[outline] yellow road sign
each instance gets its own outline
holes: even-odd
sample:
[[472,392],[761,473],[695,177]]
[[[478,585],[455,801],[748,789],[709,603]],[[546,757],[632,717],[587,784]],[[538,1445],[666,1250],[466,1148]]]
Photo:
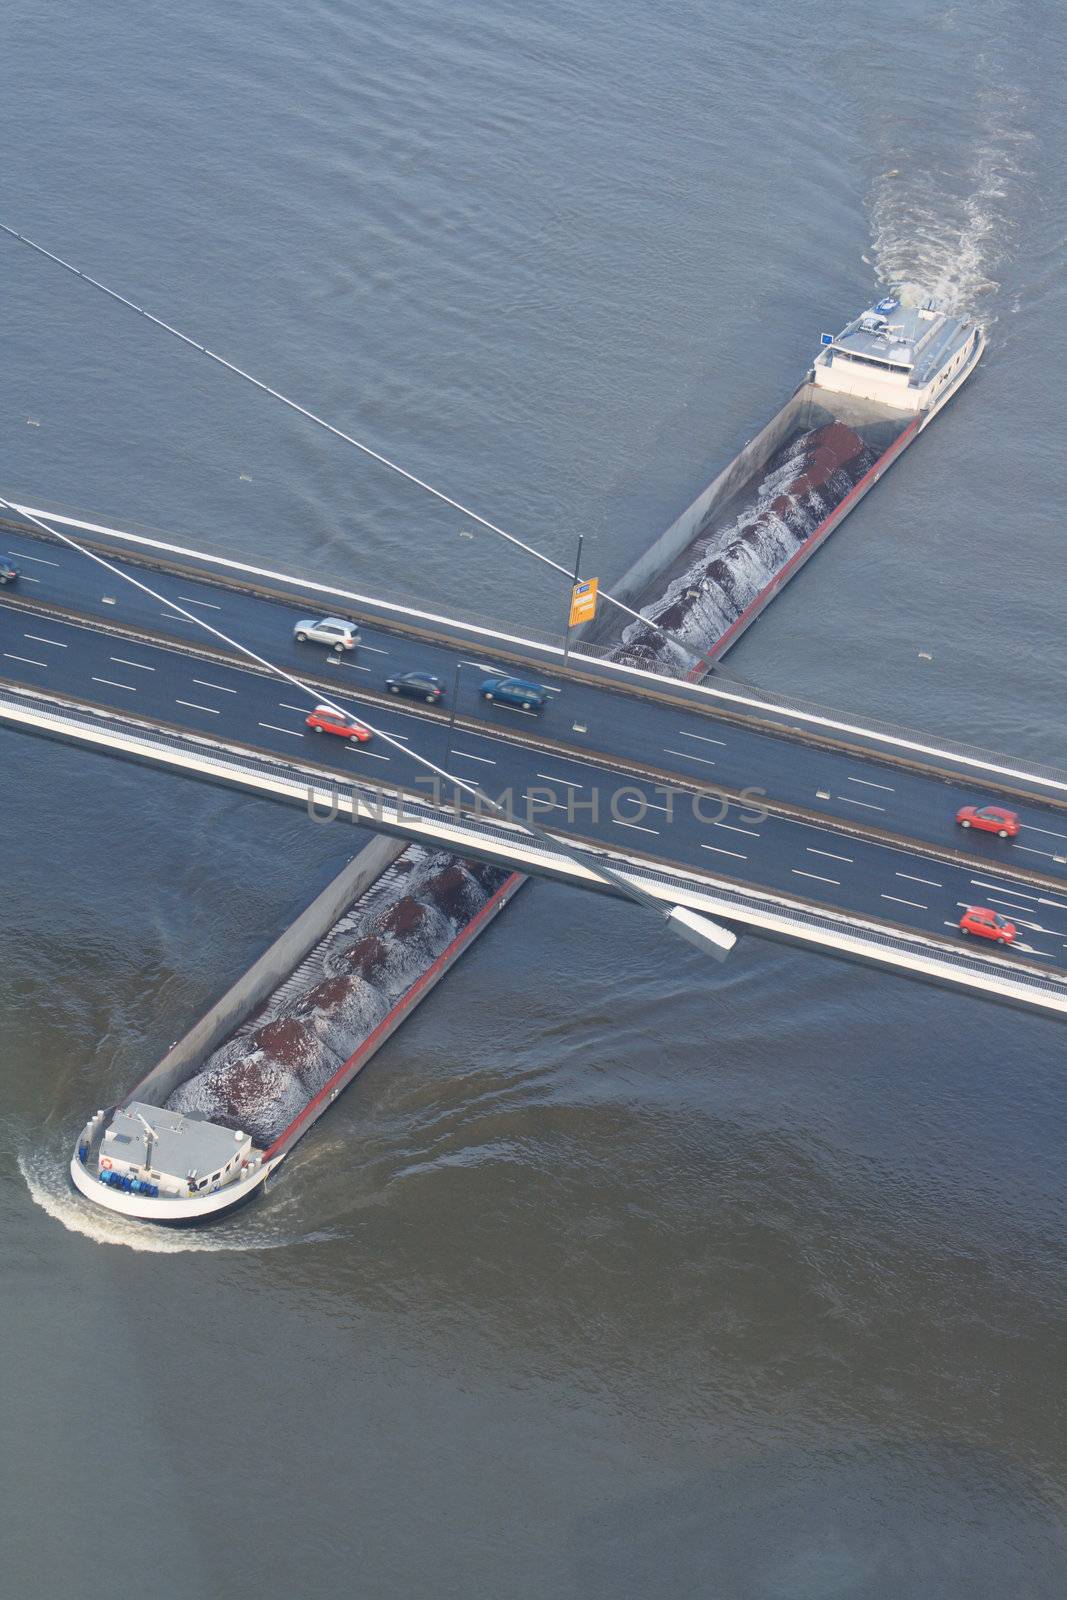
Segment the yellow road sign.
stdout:
[[592,578],[573,584],[569,622],[571,627],[590,621],[594,618],[597,604],[598,586],[598,578]]

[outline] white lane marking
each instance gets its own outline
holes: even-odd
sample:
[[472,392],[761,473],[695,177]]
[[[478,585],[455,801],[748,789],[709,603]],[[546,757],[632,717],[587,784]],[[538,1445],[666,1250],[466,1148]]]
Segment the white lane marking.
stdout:
[[974,886],[992,890],[1009,892],[1019,899],[1040,899],[1038,897],[1017,889],[1013,884],[999,883],[991,883],[987,881],[970,879],[970,883]]
[[181,699],[176,699],[176,703],[190,708],[217,715],[220,714],[217,708],[208,707]]
[[854,858],[851,858],[831,852],[818,849],[815,847],[806,847],[807,852],[852,864],[854,863]]
[[1011,847],[1022,850],[1026,853],[1033,853],[1041,855],[1048,859],[1055,859],[1052,852],[1039,850],[1033,847],[1029,847],[1013,842]]
[[1048,959],[1053,959],[1051,952],[1044,952],[1032,946],[1022,943],[1017,943],[1015,947],[1028,953],[1044,957]]
[[725,747],[725,741],[689,732],[685,730],[677,730],[680,736],[691,738],[723,747]]
[[472,666],[477,670],[483,671],[493,676],[501,678],[505,678],[509,676],[500,669],[496,667],[476,662],[467,663]]
[[641,800],[634,796],[626,796],[627,800],[632,800],[635,805],[639,806],[643,805],[645,809],[651,809],[659,811],[666,815],[670,816],[670,809],[666,806],[662,806],[646,800]]
[[943,884],[935,880],[926,879],[912,874],[896,871],[895,876],[904,879],[925,884],[931,886],[942,888]]
[[360,753],[373,759],[388,762],[391,757],[379,753],[368,751],[362,743],[349,741],[347,747],[355,753]]
[[847,781],[869,787],[885,790],[892,793],[896,793],[894,787],[869,780],[865,780],[849,776]]
[[1025,830],[1039,833],[1062,839],[1067,839],[1067,834],[1043,828],[1039,828],[1034,825],[1022,823],[1020,827]]
[[223,610],[220,605],[179,594],[177,598],[185,603],[219,611]]
[[278,702],[281,709],[289,709],[304,715],[308,714],[309,706],[297,706],[283,702]]
[[1067,911],[1067,905],[1043,897],[1039,897],[1038,903],[1048,906],[1052,908]]
[[458,757],[475,760],[484,764],[497,764],[494,760],[456,749],[453,749],[452,755]]
[[720,821],[716,821],[713,825],[724,829],[759,838],[760,836],[759,831],[746,828]]
[[730,850],[720,847],[716,847],[705,843],[701,843],[701,848],[716,853],[724,854],[737,859],[747,860],[747,855],[740,852]]
[[886,808],[870,802],[865,802],[846,796],[836,796],[835,798],[844,803],[848,803],[868,809],[875,809],[884,812]]
[[836,880],[816,874],[807,872],[800,869],[791,869],[793,875],[797,875],[840,886],[840,880]]
[[117,664],[121,664],[142,670],[151,671],[156,671],[154,667],[148,665],[123,658],[119,658],[112,656],[108,658]]
[[676,756],[698,762],[702,764],[715,765],[715,761],[709,758],[698,757],[689,752],[683,752],[664,747],[664,753],[670,754]]
[[[370,673],[371,668],[350,660],[341,660],[340,664],[351,668],[357,670]],[[334,654],[333,659],[336,663],[338,659]]]
[[533,710],[527,711],[523,707],[513,705],[501,700],[495,700],[491,703],[496,707],[513,712],[524,717],[534,717],[539,714]]
[[294,737],[303,738],[304,734],[299,731],[282,728],[276,725],[260,721],[258,726],[289,735]]
[[[1032,906],[1021,905],[1013,901],[1004,899],[998,896],[988,895],[986,899],[990,905],[998,905],[1011,910],[1021,916],[1029,916],[1034,914],[1036,908]],[[1036,927],[1034,923],[1026,923],[1027,926]]]
[[617,818],[612,818],[613,824],[626,827],[658,836],[660,830],[647,827],[631,822],[627,822]]
[[137,692],[134,687],[117,681],[101,677],[93,676],[91,681],[97,682],[108,686],[121,688],[133,692]]
[[5,658],[23,662],[41,667],[46,667],[48,663],[8,652],[4,652]]
[[568,810],[563,804],[548,802],[540,798],[532,799],[528,792],[524,795],[528,802],[536,808]]
[[905,905],[919,909],[929,909],[928,905],[899,897],[882,893],[880,897],[884,900]]
[[39,564],[44,564],[59,568],[60,563],[56,561],[47,560],[43,558],[32,556],[26,553],[13,550],[8,550],[8,555],[17,559],[33,561]]
[[37,642],[41,642],[61,648],[68,648],[68,644],[44,636],[40,636],[25,632],[24,637]]
[[363,651],[385,655],[391,653],[383,648],[370,646],[361,642],[358,648]]
[[159,614],[165,619],[172,622],[189,622],[193,620],[183,616],[179,611],[173,610],[166,610]]
[[579,784],[573,780],[568,779],[538,772],[536,776],[550,782],[553,782],[580,789],[586,786]]
[[20,573],[20,583],[28,583],[39,584],[41,580],[24,573]]
[[213,689],[234,694],[238,692],[237,690],[229,687],[216,684],[206,680],[198,680],[194,679],[193,682],[200,686],[209,687]]

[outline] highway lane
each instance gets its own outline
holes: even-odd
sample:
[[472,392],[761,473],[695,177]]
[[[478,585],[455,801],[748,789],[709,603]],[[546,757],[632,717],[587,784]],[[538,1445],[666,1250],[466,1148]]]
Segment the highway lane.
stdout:
[[[954,849],[962,843],[954,819],[958,806],[997,796],[977,779],[950,779],[873,759],[868,750],[841,751],[740,724],[716,712],[645,697],[559,675],[544,680],[551,691],[551,702],[543,717],[543,735],[586,754],[651,765],[691,782],[719,783],[731,789],[760,788],[775,799],[848,822]],[[458,711],[500,728],[519,727],[532,719],[511,707],[485,705],[477,686],[489,671],[515,672],[514,664],[479,641],[470,653],[383,626],[361,622],[361,650],[333,665],[322,647],[296,644],[291,632],[300,610],[273,597],[253,595],[187,573],[177,577],[130,564],[131,572],[289,670],[336,678],[353,689],[381,690],[387,672],[418,669],[437,673],[451,693],[456,663],[460,663]],[[24,596],[167,638],[197,643],[200,630],[128,585],[115,580],[74,551],[37,536],[7,533],[0,544],[21,569]],[[971,832],[967,850],[994,865],[1010,850],[1020,863],[1067,879],[1067,866],[1055,857],[1067,855],[1067,813],[1035,801],[1009,801],[1024,823],[1019,839],[1007,843]]]
[[[1053,967],[1067,969],[1067,898],[1013,878],[1005,844],[996,867],[935,861],[919,852],[847,835],[821,824],[765,815],[751,805],[722,806],[646,779],[624,779],[591,757],[543,751],[487,729],[457,728],[449,750],[447,725],[393,701],[370,707],[338,689],[337,697],[396,738],[498,797],[510,787],[520,814],[528,797],[541,824],[560,833],[858,914],[876,921],[958,938],[957,922],[966,904],[989,904],[1013,917],[1024,931],[1019,950]],[[46,690],[64,693],[125,713],[326,767],[346,776],[417,787],[419,766],[379,740],[362,747],[306,728],[309,705],[294,687],[249,668],[190,655],[179,646],[131,641],[89,625],[53,618],[46,621],[0,600],[0,676]],[[338,676],[347,687],[358,680]]]

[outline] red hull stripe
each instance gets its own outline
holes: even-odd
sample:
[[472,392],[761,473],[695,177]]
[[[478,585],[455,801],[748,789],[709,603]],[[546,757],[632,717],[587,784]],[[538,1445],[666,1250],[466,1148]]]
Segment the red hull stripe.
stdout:
[[749,624],[777,590],[787,582],[793,571],[834,528],[910,441],[919,426],[921,419],[917,416],[893,444],[879,457],[865,475],[853,487],[840,503],[813,531],[793,555],[692,669],[686,675],[687,681],[696,681],[717,658],[721,656],[738,635]]
[[263,1162],[271,1160],[308,1120],[316,1115],[337,1088],[342,1085],[362,1067],[395,1025],[397,1017],[413,1007],[417,1003],[428,986],[432,985],[451,961],[524,880],[524,874],[516,872],[511,874],[480,910],[426,970],[356,1050],[338,1069],[264,1153]]

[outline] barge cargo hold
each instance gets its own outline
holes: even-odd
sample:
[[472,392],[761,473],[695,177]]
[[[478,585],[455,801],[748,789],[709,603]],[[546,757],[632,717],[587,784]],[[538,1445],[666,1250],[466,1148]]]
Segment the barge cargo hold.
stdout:
[[785,406],[613,587],[615,595],[669,631],[671,639],[638,621],[629,624],[618,638],[608,618],[585,637],[636,663],[648,662],[698,680],[722,657],[973,372],[986,345],[984,330],[973,321],[939,312],[931,303],[908,307],[887,296],[835,335],[826,334],[811,370]]
[[130,1218],[173,1224],[197,1223],[234,1209],[259,1192],[287,1154],[521,887],[524,876],[378,835],[338,876],[117,1107],[97,1111],[82,1130],[69,1166],[73,1185],[93,1203]]

